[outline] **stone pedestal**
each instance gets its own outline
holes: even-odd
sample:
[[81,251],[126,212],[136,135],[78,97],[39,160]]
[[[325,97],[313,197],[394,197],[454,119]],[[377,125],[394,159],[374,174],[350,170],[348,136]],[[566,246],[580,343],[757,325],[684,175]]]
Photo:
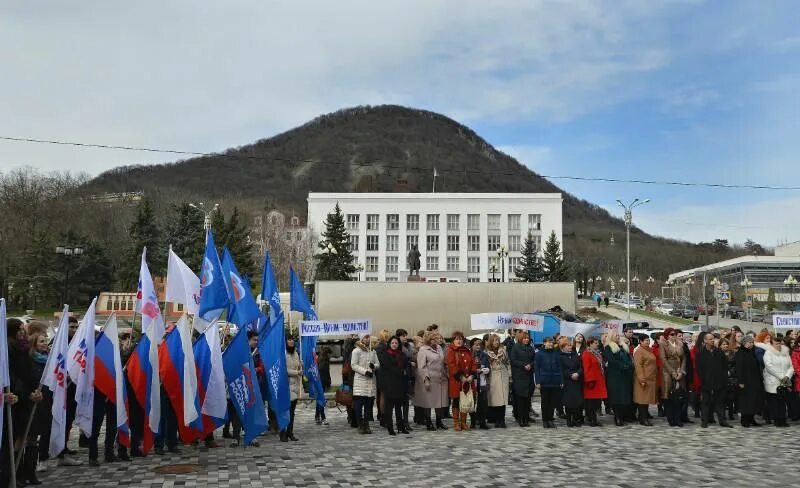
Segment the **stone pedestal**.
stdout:
[[407,277],[407,282],[418,282],[423,283],[426,281],[420,276],[416,275],[412,275]]

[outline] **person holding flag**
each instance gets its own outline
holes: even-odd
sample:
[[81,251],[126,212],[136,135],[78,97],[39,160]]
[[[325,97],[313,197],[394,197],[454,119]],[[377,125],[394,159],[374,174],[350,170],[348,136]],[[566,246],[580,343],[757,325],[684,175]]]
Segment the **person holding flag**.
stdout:
[[0,427],[0,486],[6,486],[10,483],[16,484],[16,477],[14,471],[11,467],[13,465],[14,441],[13,435],[7,435],[6,430],[12,431],[14,427],[10,424],[3,424],[7,417],[11,418],[11,412],[13,405],[17,403],[18,397],[11,390],[11,383],[9,367],[8,342],[6,315],[6,304],[5,299],[0,299],[0,391]]
[[[104,454],[106,462],[113,462],[118,459],[113,452],[115,437],[119,445],[119,459],[131,461],[127,454],[127,449],[130,445],[130,434],[128,426],[128,412],[127,391],[123,373],[116,315],[112,314],[107,321],[95,344],[95,391],[107,399],[106,419],[105,450]],[[92,443],[96,453],[97,445],[97,438],[100,428],[95,428]]]
[[67,350],[67,361],[66,365],[68,376],[76,386],[75,391],[76,409],[74,423],[85,437],[90,440],[90,466],[98,466],[96,444],[92,450],[93,423],[98,420],[97,430],[102,425],[102,421],[105,414],[105,397],[100,395],[98,408],[95,410],[94,372],[95,352],[95,317],[96,297],[90,305],[71,341]]
[[143,333],[138,345],[127,364],[128,378],[132,385],[136,399],[143,410],[144,415],[143,436],[143,453],[147,454],[154,445],[154,437],[158,434],[161,416],[161,400],[160,396],[161,388],[159,376],[158,353],[158,347],[164,336],[164,325],[154,284],[146,262],[146,247],[142,252],[139,283],[137,295],[137,310],[141,312],[142,328]]
[[267,378],[267,387],[271,432],[286,431],[291,420],[291,398],[286,359],[286,345],[284,323],[284,315],[281,308],[279,291],[273,270],[269,253],[265,253],[265,257],[262,281],[262,299],[269,305],[268,320],[264,321],[258,331],[259,337],[257,346],[264,365]]

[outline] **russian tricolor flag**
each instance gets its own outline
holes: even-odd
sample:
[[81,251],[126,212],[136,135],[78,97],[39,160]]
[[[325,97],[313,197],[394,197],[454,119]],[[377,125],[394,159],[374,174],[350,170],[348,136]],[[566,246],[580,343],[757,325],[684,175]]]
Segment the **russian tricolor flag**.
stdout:
[[125,381],[122,369],[116,315],[112,314],[107,321],[102,333],[98,337],[95,344],[95,360],[94,383],[96,389],[115,405],[118,439],[119,444],[126,447],[130,447],[130,433],[128,423],[128,413],[127,394],[124,382]]
[[200,409],[199,401],[197,397],[197,377],[187,316],[185,314],[167,335],[159,348],[159,366],[162,383],[176,415],[181,440],[185,443],[190,443],[204,437],[203,426],[198,413]]
[[204,326],[204,331],[193,345],[197,376],[197,386],[198,398],[201,409],[204,433],[209,433],[224,425],[228,418],[225,380],[222,365],[222,356],[217,323],[207,324],[199,317],[195,317],[195,323]]

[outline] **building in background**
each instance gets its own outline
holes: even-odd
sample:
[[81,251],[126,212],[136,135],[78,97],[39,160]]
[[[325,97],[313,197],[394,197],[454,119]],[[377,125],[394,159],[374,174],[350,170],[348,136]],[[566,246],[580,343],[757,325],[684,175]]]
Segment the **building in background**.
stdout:
[[[344,215],[346,228],[349,233],[350,247],[361,270],[354,279],[368,281],[407,281],[409,273],[406,260],[409,249],[416,244],[420,253],[420,276],[427,281],[461,282],[514,281],[514,270],[519,266],[521,251],[528,233],[534,238],[538,250],[553,230],[562,241],[562,197],[560,193],[310,193],[308,197],[308,228],[311,235],[320,236],[327,216],[338,202]],[[502,246],[509,253],[501,262],[498,252]]]

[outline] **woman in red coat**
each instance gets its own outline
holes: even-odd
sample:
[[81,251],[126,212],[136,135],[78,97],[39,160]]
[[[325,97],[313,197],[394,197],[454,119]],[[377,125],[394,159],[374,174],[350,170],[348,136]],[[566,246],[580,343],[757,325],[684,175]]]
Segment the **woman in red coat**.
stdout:
[[588,349],[583,352],[581,356],[583,371],[583,392],[588,420],[588,426],[601,426],[597,419],[597,413],[603,399],[607,398],[607,393],[605,380],[604,365],[602,354],[599,348],[599,342],[597,338],[592,337],[587,340]]
[[468,412],[461,413],[459,400],[462,389],[466,386],[471,389],[472,382],[475,377],[476,367],[471,350],[465,344],[465,338],[463,333],[457,331],[453,335],[452,342],[447,351],[446,363],[449,380],[448,393],[452,403],[452,414],[454,421],[454,431],[469,430],[469,424],[467,421]]

